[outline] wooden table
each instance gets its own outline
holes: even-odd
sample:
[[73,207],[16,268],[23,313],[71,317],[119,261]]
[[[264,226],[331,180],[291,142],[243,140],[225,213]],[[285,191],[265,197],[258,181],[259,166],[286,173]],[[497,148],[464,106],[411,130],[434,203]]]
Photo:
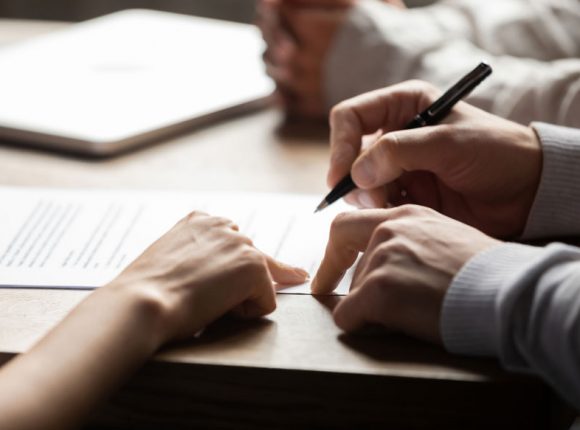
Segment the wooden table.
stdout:
[[[131,379],[92,419],[91,428],[169,428],[173,429],[374,428],[412,429],[427,428],[561,428],[561,406],[540,381],[504,374],[495,362],[454,357],[436,348],[405,338],[381,334],[353,337],[342,334],[333,323],[331,314],[336,298],[317,299],[309,296],[281,295],[277,312],[265,320],[239,324],[224,320],[215,325],[200,339],[165,349]],[[219,123],[113,159],[91,160],[28,149],[18,144],[0,146],[0,185],[182,190],[244,190],[302,192],[325,192],[324,178],[327,165],[327,132],[324,127],[310,124],[283,125],[282,115],[271,109]],[[88,293],[75,291],[0,290],[0,361],[4,361],[27,349]],[[0,43],[7,43],[59,28],[67,24],[0,20]]]

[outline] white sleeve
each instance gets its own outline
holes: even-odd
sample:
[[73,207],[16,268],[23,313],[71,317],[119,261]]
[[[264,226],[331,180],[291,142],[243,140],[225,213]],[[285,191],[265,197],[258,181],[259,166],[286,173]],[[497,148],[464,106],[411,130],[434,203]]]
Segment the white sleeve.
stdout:
[[[327,108],[343,100],[364,92],[409,79],[417,78],[431,82],[444,90],[484,59],[494,67],[494,74],[466,100],[471,103],[495,114],[525,124],[536,120],[562,125],[580,127],[580,58],[567,58],[573,54],[580,57],[580,34],[569,33],[570,43],[561,41],[545,29],[542,42],[521,30],[520,38],[534,40],[536,58],[563,57],[547,61],[504,54],[513,50],[507,42],[483,42],[483,28],[497,37],[500,31],[493,32],[491,24],[476,30],[474,23],[453,4],[470,4],[475,1],[449,2],[426,8],[410,10],[401,10],[373,0],[367,0],[354,7],[347,22],[337,34],[325,62],[324,80]],[[505,4],[531,3],[523,1],[497,0],[490,3]],[[577,14],[570,18],[576,22],[577,33],[580,33],[580,18]],[[568,45],[573,45],[577,52],[570,50]],[[488,1],[479,3],[488,7]],[[580,9],[580,2],[572,0],[576,4]]]
[[525,227],[522,239],[526,240],[544,238],[580,236],[580,130],[539,123],[532,124],[541,142],[543,155],[543,164],[541,177],[537,192]]
[[[449,351],[462,354],[494,356],[499,358],[504,366],[509,369],[535,373],[543,378],[576,407],[580,409],[580,248],[555,243],[543,248],[514,244],[504,244],[479,254],[469,261],[455,277],[445,297],[441,319],[441,331],[445,346]],[[580,235],[580,131],[536,122],[533,126],[540,139],[543,150],[543,170],[537,194],[524,230],[524,239]]]
[[460,354],[498,357],[507,370],[533,373],[541,377],[574,406],[580,410],[580,249],[560,244],[552,244],[545,249],[515,244],[503,244],[477,255],[465,265],[455,278],[445,297],[441,317],[441,332],[446,350]]

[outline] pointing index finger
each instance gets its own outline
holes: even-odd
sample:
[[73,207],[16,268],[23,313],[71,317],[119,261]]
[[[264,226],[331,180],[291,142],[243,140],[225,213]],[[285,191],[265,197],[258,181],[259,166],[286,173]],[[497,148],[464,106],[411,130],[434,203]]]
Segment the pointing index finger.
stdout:
[[337,216],[333,222],[325,254],[311,287],[314,294],[328,294],[334,290],[348,269],[354,264],[359,253],[366,249],[373,232],[379,224],[388,219],[390,211],[382,209],[371,209],[344,213]]

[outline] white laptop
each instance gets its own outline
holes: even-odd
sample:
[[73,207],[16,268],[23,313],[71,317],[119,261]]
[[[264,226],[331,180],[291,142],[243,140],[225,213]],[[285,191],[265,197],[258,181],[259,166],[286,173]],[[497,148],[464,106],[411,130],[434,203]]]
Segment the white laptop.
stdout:
[[127,10],[82,23],[29,41],[0,49],[0,141],[8,140],[94,155],[110,155],[216,119],[264,104],[275,85],[265,74],[261,58],[264,47],[258,31],[255,26],[147,10]]

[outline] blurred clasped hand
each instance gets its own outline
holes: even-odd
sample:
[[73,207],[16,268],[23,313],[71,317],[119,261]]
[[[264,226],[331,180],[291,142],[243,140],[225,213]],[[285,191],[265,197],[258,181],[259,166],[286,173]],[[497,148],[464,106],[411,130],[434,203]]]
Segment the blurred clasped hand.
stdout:
[[[327,114],[324,97],[324,62],[336,33],[344,23],[350,10],[359,0],[259,0],[257,11],[257,22],[267,46],[264,56],[268,75],[276,81],[278,100],[288,113],[310,117],[323,117]],[[404,7],[402,0],[385,0],[384,2],[399,7]]]

